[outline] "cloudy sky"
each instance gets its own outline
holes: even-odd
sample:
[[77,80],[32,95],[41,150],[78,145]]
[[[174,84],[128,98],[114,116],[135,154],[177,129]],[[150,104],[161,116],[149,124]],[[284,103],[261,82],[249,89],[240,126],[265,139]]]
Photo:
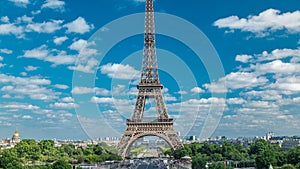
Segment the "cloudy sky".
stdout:
[[[143,0],[89,0],[85,1],[75,0],[0,0],[0,138],[11,137],[15,129],[19,130],[22,138],[35,138],[84,139],[111,136],[120,136],[125,128],[126,118],[130,118],[137,93],[135,85],[139,83],[143,42],[143,13],[145,4]],[[282,1],[276,0],[246,0],[242,3],[237,0],[222,1],[212,0],[208,1],[190,0],[155,0],[157,43],[157,53],[159,64],[160,81],[164,86],[163,94],[169,114],[175,121],[175,128],[182,135],[196,135],[202,138],[220,135],[231,137],[264,135],[267,131],[273,131],[277,135],[299,135],[300,105],[300,2],[295,0]],[[145,116],[155,116],[155,103],[150,99],[146,103]]]

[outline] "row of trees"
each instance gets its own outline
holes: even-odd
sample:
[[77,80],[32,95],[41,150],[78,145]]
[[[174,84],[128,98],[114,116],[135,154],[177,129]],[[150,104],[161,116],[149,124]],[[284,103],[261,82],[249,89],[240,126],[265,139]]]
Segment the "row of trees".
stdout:
[[0,151],[0,169],[24,169],[29,168],[44,169],[67,169],[71,168],[71,164],[85,163],[89,163],[102,162],[108,160],[121,160],[122,158],[116,154],[117,150],[113,147],[111,147],[104,143],[102,143],[95,145],[89,145],[85,148],[81,147],[76,148],[73,144],[64,144],[59,147],[55,147],[54,141],[50,140],[45,140],[38,142],[31,139],[27,139],[23,140],[19,143],[13,148]]
[[[187,155],[192,157],[192,165],[194,169],[205,168],[206,163],[211,163],[208,165],[209,169],[226,169],[233,168],[233,166],[242,167],[248,167],[255,166],[259,169],[268,169],[270,165],[275,166],[280,166],[281,168],[292,167],[289,169],[300,169],[300,147],[296,147],[288,152],[283,151],[278,145],[274,145],[264,140],[259,140],[251,144],[249,148],[245,148],[238,144],[233,144],[226,142],[221,145],[204,143],[198,143],[186,144],[183,149],[179,149],[173,152],[173,153],[169,150],[165,152],[165,154],[172,155],[177,159]],[[226,160],[228,165],[223,165]]]

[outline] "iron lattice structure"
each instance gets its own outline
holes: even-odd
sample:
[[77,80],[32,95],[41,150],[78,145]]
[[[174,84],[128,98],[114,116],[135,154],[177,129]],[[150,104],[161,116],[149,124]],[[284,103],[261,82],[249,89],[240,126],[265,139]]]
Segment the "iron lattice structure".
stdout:
[[[125,158],[129,154],[128,150],[131,144],[137,139],[146,136],[155,136],[159,137],[163,139],[170,145],[172,150],[174,150],[183,147],[183,146],[176,132],[173,127],[173,119],[169,118],[167,110],[164,101],[162,93],[163,86],[159,80],[158,69],[158,65],[156,53],[155,33],[153,0],[146,0],[145,26],[144,39],[144,45],[142,63],[141,80],[138,86],[138,93],[133,113],[132,114],[131,119],[127,119],[126,125],[126,129],[117,147],[120,155]],[[155,100],[156,106],[156,110],[158,116],[156,120],[148,121],[143,118],[145,104],[147,97]]]

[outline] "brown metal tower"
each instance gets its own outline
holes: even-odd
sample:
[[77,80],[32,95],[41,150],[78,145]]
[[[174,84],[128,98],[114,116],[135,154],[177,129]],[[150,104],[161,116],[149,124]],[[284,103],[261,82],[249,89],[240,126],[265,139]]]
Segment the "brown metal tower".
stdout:
[[[159,80],[157,59],[156,52],[155,36],[154,17],[153,0],[146,0],[145,26],[144,39],[144,45],[142,63],[141,82],[137,85],[138,93],[133,113],[131,119],[127,119],[126,125],[126,129],[117,147],[120,155],[125,158],[128,154],[128,150],[132,143],[137,139],[146,136],[156,136],[161,138],[165,140],[170,145],[172,150],[183,147],[183,146],[176,132],[173,128],[173,119],[169,118],[163,98],[162,94],[162,90],[163,86]],[[151,98],[155,100],[156,105],[156,109],[158,117],[154,120],[147,121],[147,118],[143,118],[145,103],[147,98]]]

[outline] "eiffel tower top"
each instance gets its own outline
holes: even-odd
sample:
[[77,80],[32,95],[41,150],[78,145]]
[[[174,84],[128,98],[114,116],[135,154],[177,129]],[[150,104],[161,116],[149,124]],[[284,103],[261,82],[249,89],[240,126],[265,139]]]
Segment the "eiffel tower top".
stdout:
[[153,0],[146,0],[146,6],[145,21],[144,42],[143,57],[142,62],[142,66],[141,81],[138,87],[145,86],[158,86],[162,88],[162,86],[160,83],[158,73],[158,65],[156,53],[155,32],[154,15]]

